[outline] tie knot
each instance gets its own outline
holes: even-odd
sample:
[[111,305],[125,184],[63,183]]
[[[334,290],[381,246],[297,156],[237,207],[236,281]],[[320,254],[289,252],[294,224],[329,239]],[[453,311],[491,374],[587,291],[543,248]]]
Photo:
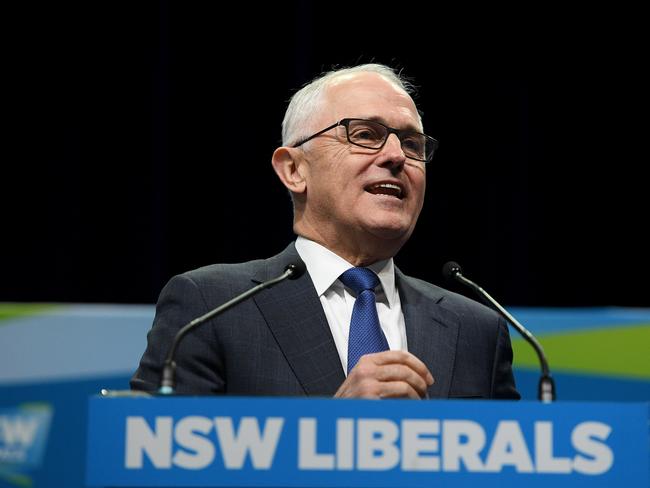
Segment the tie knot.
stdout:
[[370,269],[361,267],[356,267],[348,270],[342,274],[339,278],[344,285],[353,290],[356,295],[358,295],[365,290],[369,290],[373,291],[380,283],[378,276]]

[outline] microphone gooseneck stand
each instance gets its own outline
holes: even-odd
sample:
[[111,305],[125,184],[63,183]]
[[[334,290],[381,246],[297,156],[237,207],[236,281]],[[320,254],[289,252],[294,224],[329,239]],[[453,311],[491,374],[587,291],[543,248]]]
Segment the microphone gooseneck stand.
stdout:
[[534,349],[538,357],[541,368],[541,374],[538,385],[538,399],[545,403],[550,403],[556,400],[556,393],[555,384],[550,372],[547,359],[541,345],[533,335],[480,286],[463,276],[460,265],[454,262],[448,262],[443,267],[443,274],[446,278],[455,280],[472,289],[511,324]]
[[170,347],[164,364],[158,395],[173,395],[175,390],[176,383],[175,378],[176,364],[174,360],[176,350],[181,340],[192,330],[201,324],[225,311],[265,289],[270,287],[286,279],[296,279],[302,275],[306,269],[305,265],[301,262],[287,265],[285,271],[282,275],[264,282],[237,296],[222,305],[199,317],[193,320],[181,328],[176,335]]

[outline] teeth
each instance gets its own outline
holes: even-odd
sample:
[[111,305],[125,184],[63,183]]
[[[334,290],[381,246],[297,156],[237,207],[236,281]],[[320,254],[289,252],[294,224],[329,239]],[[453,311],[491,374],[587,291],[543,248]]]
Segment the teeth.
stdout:
[[397,185],[388,183],[383,183],[375,185],[374,184],[373,188],[377,188],[381,187],[386,188],[390,188],[398,190],[401,192],[401,188]]
[[398,185],[390,183],[380,183],[372,186],[371,189],[385,188],[388,189],[394,190],[396,191],[398,196],[401,196],[402,192],[402,190]]

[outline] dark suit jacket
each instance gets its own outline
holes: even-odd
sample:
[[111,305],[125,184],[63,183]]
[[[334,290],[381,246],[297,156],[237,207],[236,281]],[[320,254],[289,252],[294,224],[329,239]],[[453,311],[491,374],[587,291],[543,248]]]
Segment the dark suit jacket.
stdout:
[[[185,337],[177,349],[177,394],[292,395],[332,396],[346,378],[321,304],[309,274],[294,280],[287,280],[259,294],[200,326]],[[428,390],[430,397],[518,398],[511,369],[512,353],[507,326],[497,313],[471,300],[396,271],[396,279],[406,326],[408,350],[427,365],[436,381]],[[176,332],[185,324],[259,283],[282,274],[286,265],[300,259],[292,243],[281,253],[269,259],[237,264],[216,264],[174,277],[162,290],[157,306],[154,324],[148,335],[148,346],[131,381],[132,389],[152,391],[157,389],[165,356]]]

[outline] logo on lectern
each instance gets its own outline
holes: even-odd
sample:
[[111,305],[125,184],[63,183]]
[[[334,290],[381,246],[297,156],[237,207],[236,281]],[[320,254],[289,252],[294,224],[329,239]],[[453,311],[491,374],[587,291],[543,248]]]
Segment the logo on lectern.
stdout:
[[18,486],[24,486],[31,483],[30,471],[40,468],[46,446],[53,412],[50,404],[25,404],[17,407],[0,409],[0,478]]

